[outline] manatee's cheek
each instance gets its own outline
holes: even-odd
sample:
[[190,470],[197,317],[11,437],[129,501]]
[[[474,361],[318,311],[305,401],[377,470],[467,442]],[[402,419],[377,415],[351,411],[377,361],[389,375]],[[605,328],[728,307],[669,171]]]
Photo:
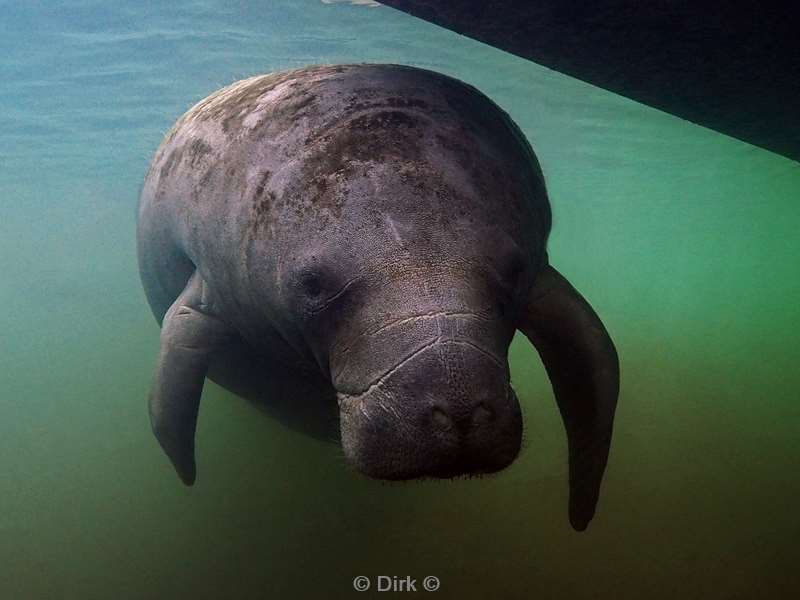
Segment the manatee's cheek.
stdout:
[[[522,420],[518,401],[509,384],[505,371],[479,353],[466,353],[470,359],[459,369],[441,357],[449,349],[445,347],[420,357],[392,373],[361,395],[339,395],[341,436],[344,452],[351,464],[362,473],[373,478],[396,480],[423,477],[442,477],[495,472],[511,464],[519,452],[522,435]],[[462,346],[458,356],[465,357]]]

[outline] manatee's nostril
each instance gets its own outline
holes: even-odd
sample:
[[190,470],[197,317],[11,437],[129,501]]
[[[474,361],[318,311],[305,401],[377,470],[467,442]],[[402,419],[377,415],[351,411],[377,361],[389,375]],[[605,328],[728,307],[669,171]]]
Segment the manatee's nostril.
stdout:
[[494,419],[494,412],[487,404],[483,402],[479,402],[473,411],[472,417],[473,423],[486,423]]
[[431,416],[433,421],[443,429],[448,429],[452,427],[452,420],[443,410],[438,407],[434,407],[431,412]]

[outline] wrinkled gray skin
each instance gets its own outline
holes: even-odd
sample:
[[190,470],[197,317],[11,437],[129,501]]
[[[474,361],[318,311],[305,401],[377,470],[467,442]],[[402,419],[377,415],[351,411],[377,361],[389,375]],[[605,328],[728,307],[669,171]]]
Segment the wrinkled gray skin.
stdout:
[[220,90],[190,109],[168,134],[151,164],[139,203],[138,243],[141,277],[150,305],[162,325],[161,350],[150,399],[152,429],[185,483],[195,482],[194,431],[205,376],[257,403],[282,421],[320,437],[334,437],[338,427],[345,455],[356,469],[373,478],[397,479],[493,472],[510,465],[521,448],[521,409],[510,385],[507,350],[517,328],[536,345],[552,381],[569,439],[572,525],[582,531],[593,515],[609,448],[618,381],[618,359],[606,331],[586,301],[548,264],[545,245],[550,227],[550,209],[540,168],[524,136],[505,113],[473,87],[437,73],[398,65],[317,66],[247,79]]

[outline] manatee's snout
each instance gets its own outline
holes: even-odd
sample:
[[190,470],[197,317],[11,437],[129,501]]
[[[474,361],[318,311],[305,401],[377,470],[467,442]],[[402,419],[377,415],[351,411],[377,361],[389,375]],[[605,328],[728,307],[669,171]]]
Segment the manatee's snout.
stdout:
[[507,364],[470,341],[452,339],[432,341],[401,361],[359,394],[339,393],[342,442],[346,456],[359,471],[370,477],[393,480],[426,477],[441,477],[496,472],[512,463],[521,446],[522,424],[519,403],[509,383]]

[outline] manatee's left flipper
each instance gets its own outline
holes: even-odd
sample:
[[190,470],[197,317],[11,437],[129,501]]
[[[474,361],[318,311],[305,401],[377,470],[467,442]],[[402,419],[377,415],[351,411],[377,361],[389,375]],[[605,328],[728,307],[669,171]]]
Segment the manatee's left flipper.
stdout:
[[187,485],[192,485],[196,477],[196,468],[194,455],[194,436],[201,394],[212,355],[234,335],[234,330],[213,314],[205,283],[196,271],[180,295],[168,310],[162,323],[160,352],[149,399],[150,420],[154,434],[165,452],[172,462],[181,480]]
[[607,462],[611,441],[613,422],[619,388],[619,363],[614,344],[596,313],[588,303],[559,272],[547,265],[539,275],[530,294],[527,306],[518,328],[527,336],[539,352],[552,384],[568,437],[570,493],[570,522],[577,531],[585,530],[594,514],[603,473]]

